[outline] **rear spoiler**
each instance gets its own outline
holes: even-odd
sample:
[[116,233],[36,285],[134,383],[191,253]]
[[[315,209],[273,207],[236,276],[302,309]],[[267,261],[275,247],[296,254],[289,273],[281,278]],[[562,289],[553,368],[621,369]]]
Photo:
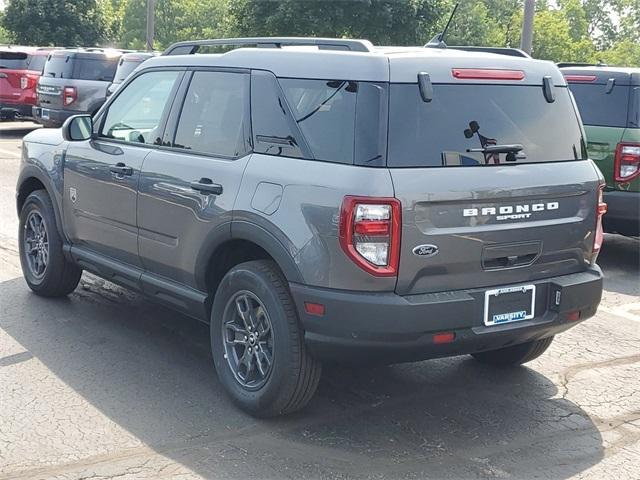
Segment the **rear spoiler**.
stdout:
[[532,58],[531,56],[522,50],[516,48],[500,47],[467,46],[449,46],[446,48],[473,52],[481,52],[497,54],[517,57],[528,58]]

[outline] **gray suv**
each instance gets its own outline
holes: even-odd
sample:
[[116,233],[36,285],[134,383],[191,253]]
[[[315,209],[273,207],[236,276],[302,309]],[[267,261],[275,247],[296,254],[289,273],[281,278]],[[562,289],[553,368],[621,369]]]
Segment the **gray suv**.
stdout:
[[35,121],[47,127],[59,127],[68,117],[81,113],[95,114],[106,100],[108,88],[114,78],[121,52],[98,49],[75,49],[73,50],[56,50],[48,56],[42,75],[39,79],[36,89],[37,97],[37,105],[32,108],[33,117]]
[[[594,315],[602,295],[602,274],[595,262],[602,243],[603,176],[586,156],[583,131],[563,76],[552,63],[499,54],[436,48],[377,48],[367,41],[334,39],[258,38],[187,42],[174,45],[162,56],[144,61],[95,115],[69,118],[61,130],[37,130],[24,137],[21,172],[17,189],[21,258],[26,283],[38,295],[54,297],[72,293],[84,269],[210,324],[212,354],[219,379],[237,405],[254,415],[271,416],[299,410],[314,396],[323,362],[390,363],[464,354],[493,365],[518,365],[536,358],[547,349],[555,335]],[[193,54],[203,47],[226,45],[240,47],[222,54]]]

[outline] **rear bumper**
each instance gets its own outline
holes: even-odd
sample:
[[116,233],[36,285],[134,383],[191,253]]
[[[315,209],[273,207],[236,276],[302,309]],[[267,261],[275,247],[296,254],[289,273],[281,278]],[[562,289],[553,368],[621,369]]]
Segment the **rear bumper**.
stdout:
[[38,123],[46,127],[60,127],[68,117],[80,113],[78,112],[56,109],[51,109],[44,107],[34,106],[32,109],[32,118]]
[[32,118],[32,105],[28,104],[18,104],[0,103],[0,118],[4,120],[5,119],[23,118],[28,119]]
[[603,227],[606,232],[624,234],[622,235],[636,236],[640,235],[640,192],[624,191],[604,191],[604,200],[608,206],[607,214],[603,218]]
[[[400,296],[393,293],[350,292],[309,287],[298,284],[289,284],[305,331],[305,341],[312,354],[323,361],[393,363],[464,354],[496,349],[543,338],[559,333],[594,315],[602,295],[602,272],[596,267],[583,272],[531,282],[536,285],[536,315],[534,319],[489,327],[484,326],[483,319],[485,289],[479,289],[407,296]],[[305,301],[325,305],[325,314],[319,317],[305,312]],[[452,343],[435,344],[432,335],[442,332],[455,332],[455,339]],[[580,310],[579,321],[567,320],[567,313]],[[560,292],[560,303],[556,304],[556,292]]]

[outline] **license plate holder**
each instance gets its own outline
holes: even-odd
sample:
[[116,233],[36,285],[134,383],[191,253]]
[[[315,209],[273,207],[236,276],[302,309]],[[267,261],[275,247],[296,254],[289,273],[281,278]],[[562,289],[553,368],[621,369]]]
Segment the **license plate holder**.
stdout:
[[499,325],[532,319],[535,315],[535,295],[536,289],[535,285],[522,285],[489,290],[485,292],[484,317],[484,326],[491,326]]
[[40,113],[42,118],[47,120],[50,119],[50,113],[49,109],[42,108]]

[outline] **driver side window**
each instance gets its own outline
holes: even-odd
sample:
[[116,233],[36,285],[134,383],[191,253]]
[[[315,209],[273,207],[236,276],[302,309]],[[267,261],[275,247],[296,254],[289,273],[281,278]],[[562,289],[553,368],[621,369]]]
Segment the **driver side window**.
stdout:
[[155,71],[140,75],[123,89],[109,107],[107,112],[105,120],[99,133],[100,137],[134,143],[153,144],[159,143],[161,134],[159,130],[161,119],[168,105],[169,98],[174,98],[171,94],[182,71]]

